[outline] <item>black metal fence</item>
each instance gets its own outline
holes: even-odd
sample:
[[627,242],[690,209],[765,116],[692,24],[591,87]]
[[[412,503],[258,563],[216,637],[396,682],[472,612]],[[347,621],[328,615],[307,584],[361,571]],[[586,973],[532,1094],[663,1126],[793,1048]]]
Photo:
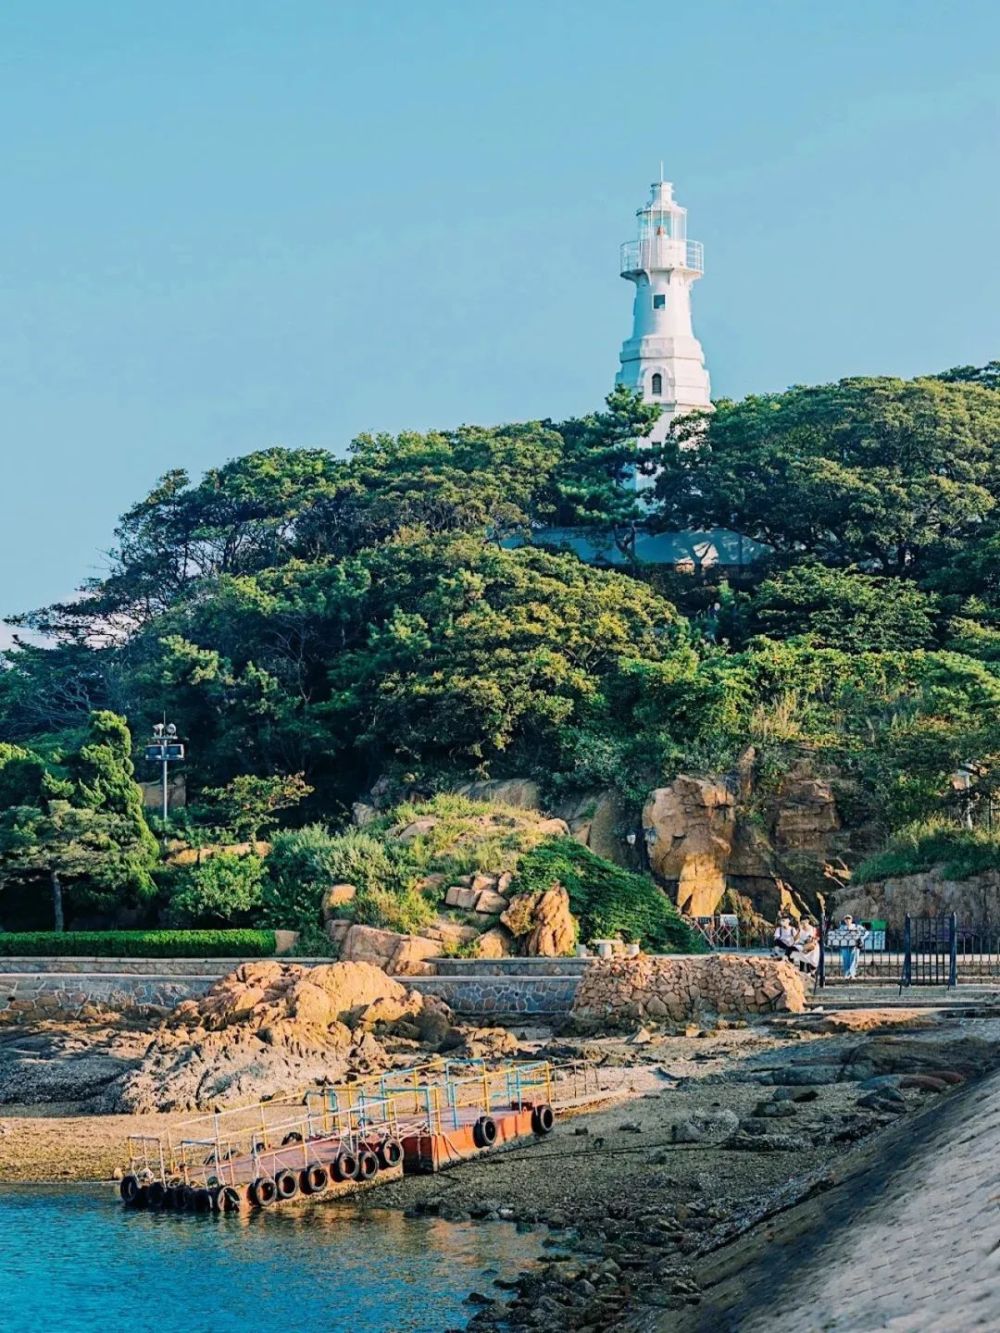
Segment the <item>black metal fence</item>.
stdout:
[[[981,983],[1000,979],[1000,925],[989,922],[970,924],[961,923],[955,913],[936,917],[906,917],[902,927],[889,927],[878,935],[870,932],[859,953],[854,982],[898,983],[901,988],[925,985],[953,987],[963,983]],[[824,924],[818,984],[835,983],[842,979],[851,959],[828,941],[829,925]]]

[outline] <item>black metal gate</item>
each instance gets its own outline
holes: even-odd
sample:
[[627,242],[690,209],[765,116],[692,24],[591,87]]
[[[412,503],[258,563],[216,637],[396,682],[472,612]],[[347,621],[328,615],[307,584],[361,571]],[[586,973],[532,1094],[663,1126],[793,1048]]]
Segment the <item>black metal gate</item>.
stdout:
[[903,961],[899,986],[901,992],[903,988],[915,985],[927,985],[955,987],[957,983],[957,959],[958,929],[956,913],[938,917],[905,917],[903,937]]
[[[986,980],[1000,977],[1000,930],[991,926],[959,927],[955,913],[936,917],[905,917],[903,928],[886,929],[879,938],[870,936],[861,946],[861,958],[856,980],[861,983],[898,984],[900,990],[914,985],[956,987],[960,973],[964,980]],[[817,989],[840,981],[842,975],[841,950],[826,941],[830,924],[825,915],[821,920],[821,952],[815,985]]]

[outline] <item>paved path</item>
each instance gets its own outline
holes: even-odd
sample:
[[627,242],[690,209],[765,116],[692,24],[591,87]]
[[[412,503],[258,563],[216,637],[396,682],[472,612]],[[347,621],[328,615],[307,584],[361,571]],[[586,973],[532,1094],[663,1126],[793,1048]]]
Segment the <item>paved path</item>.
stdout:
[[722,1263],[719,1282],[688,1315],[668,1317],[657,1324],[660,1330],[711,1330],[715,1333],[863,1333],[875,1329],[898,1333],[968,1333],[975,1329],[1000,1329],[1000,1075],[996,1074],[951,1098],[934,1113],[896,1131],[893,1156],[869,1157],[862,1169],[831,1190],[766,1228],[750,1266]]

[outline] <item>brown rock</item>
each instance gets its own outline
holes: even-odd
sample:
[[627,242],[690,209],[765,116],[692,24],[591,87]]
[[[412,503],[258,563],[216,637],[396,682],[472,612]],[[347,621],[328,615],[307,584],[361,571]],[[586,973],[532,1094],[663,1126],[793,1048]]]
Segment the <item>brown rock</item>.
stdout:
[[509,932],[501,926],[497,926],[483,933],[478,939],[476,949],[476,957],[487,959],[504,957],[513,954],[513,938]]
[[505,911],[508,905],[508,900],[500,894],[487,888],[476,895],[475,908],[476,913],[495,915]]
[[426,966],[427,960],[440,955],[441,950],[439,942],[418,935],[402,934],[354,923],[347,932],[341,945],[341,960],[369,963],[391,974],[410,975],[425,975],[434,970]]
[[541,794],[539,784],[531,779],[523,778],[512,778],[468,783],[455,788],[457,793],[475,801],[504,805],[526,810],[541,810]]
[[671,785],[653,790],[644,808],[642,818],[647,840],[651,867],[660,878],[675,883],[678,907],[689,915],[713,915],[726,890],[726,869],[731,851],[735,824],[734,797],[724,782],[679,775]]
[[470,887],[455,885],[447,889],[444,900],[446,906],[462,910],[475,910],[476,901],[479,895],[478,891]]
[[343,940],[349,930],[353,924],[351,920],[342,918],[327,921],[325,928],[327,935],[330,940],[332,945],[338,948],[342,945]]
[[559,957],[571,953],[577,938],[577,924],[570,911],[569,895],[561,885],[556,885],[532,899],[530,927],[523,939],[524,952],[529,956]]

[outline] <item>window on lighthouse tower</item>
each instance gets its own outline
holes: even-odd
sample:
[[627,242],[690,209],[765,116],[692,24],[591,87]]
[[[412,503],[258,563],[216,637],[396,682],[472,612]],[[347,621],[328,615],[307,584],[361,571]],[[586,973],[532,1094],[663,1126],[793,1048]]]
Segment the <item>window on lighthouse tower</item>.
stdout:
[[665,308],[666,302],[666,298],[665,294],[653,294],[653,309],[661,309]]
[[651,396],[658,397],[662,395],[662,373],[656,372],[652,375],[651,382]]

